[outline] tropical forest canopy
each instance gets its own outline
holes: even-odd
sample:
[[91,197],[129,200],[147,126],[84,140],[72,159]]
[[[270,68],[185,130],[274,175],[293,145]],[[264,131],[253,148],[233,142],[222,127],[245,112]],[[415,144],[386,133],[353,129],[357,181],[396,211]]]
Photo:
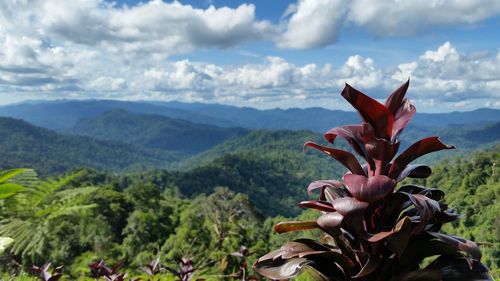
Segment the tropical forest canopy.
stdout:
[[[5,277],[49,261],[54,265],[64,265],[62,272],[72,280],[90,278],[88,263],[102,259],[109,264],[123,262],[123,270],[136,275],[144,274],[140,267],[159,256],[161,264],[173,264],[176,257],[190,257],[199,268],[198,275],[210,279],[234,273],[240,269],[240,257],[229,255],[245,245],[251,253],[248,263],[294,238],[320,236],[314,231],[279,235],[273,232],[273,224],[284,219],[317,218],[317,212],[301,210],[296,203],[308,198],[305,188],[312,180],[339,178],[346,172],[344,167],[313,151],[303,151],[302,144],[307,140],[322,142],[320,131],[326,124],[308,127],[298,121],[314,112],[316,117],[336,112],[321,110],[257,111],[253,109],[203,105],[121,103],[114,107],[107,103],[94,101],[94,111],[87,110],[87,103],[71,102],[81,107],[69,115],[59,103],[17,105],[16,111],[8,107],[0,108],[0,113],[22,119],[0,118],[0,169],[5,170],[22,167],[31,169],[8,180],[27,187],[25,191],[0,201],[0,237],[16,238],[2,256],[1,269]],[[490,269],[493,276],[500,276],[500,206],[497,201],[500,191],[498,161],[500,155],[498,114],[484,113],[484,120],[478,112],[439,116],[436,124],[425,121],[429,114],[415,120],[415,125],[408,128],[404,141],[408,143],[423,136],[438,135],[446,142],[460,147],[457,151],[440,153],[424,160],[432,164],[433,175],[425,180],[412,179],[414,183],[439,188],[446,193],[445,202],[465,217],[443,229],[447,232],[480,242],[484,262]],[[356,115],[346,114],[339,123],[356,119]],[[38,118],[39,111],[48,109],[43,118]],[[340,146],[347,150],[347,144],[340,142]]]

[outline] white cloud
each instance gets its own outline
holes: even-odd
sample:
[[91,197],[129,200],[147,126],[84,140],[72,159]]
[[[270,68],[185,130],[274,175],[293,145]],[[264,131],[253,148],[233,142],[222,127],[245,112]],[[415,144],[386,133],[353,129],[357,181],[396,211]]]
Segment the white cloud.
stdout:
[[323,47],[335,41],[338,35],[343,16],[347,7],[345,0],[299,0],[297,5],[293,4],[288,8],[286,15],[291,15],[288,21],[286,31],[280,37],[277,43],[280,48],[288,48],[303,49],[315,47]]
[[427,1],[415,0],[354,0],[350,1],[342,0],[298,0],[297,4],[292,4],[285,13],[287,21],[283,21],[287,28],[279,39],[277,45],[283,48],[303,49],[327,46],[335,42],[343,29],[351,25],[364,27],[378,37],[389,36],[412,36],[429,30],[434,27],[462,25],[466,26],[477,23],[489,18],[500,15],[500,1],[496,0],[431,0]]
[[353,0],[348,15],[348,20],[367,28],[377,35],[382,36],[406,36],[413,35],[427,28],[435,26],[458,25],[464,25],[473,24],[500,14],[500,2],[496,0],[431,0],[427,1],[413,0],[384,0],[380,1],[362,0]]
[[[460,53],[450,42],[446,42],[435,50],[428,50],[419,58],[418,66],[412,69],[412,76],[411,76],[413,87],[418,95],[422,97],[435,97],[445,101],[460,101],[466,99],[500,99],[500,58],[496,57],[482,55],[480,56],[472,56]],[[397,78],[397,72],[392,76]]]
[[[411,92],[416,101],[434,108],[448,102],[449,107],[497,106],[500,95],[500,53],[492,54],[485,52],[463,53],[449,42],[396,65],[380,68],[374,59],[354,53],[338,65],[327,62],[323,64],[305,63],[299,65],[278,56],[259,57],[252,54],[251,63],[236,65],[223,65],[185,60],[170,60],[170,55],[186,52],[198,48],[226,48],[250,41],[275,39],[278,46],[286,48],[308,48],[328,45],[335,40],[345,19],[355,22],[353,11],[362,1],[349,2],[324,0],[318,1],[301,0],[294,6],[290,6],[279,26],[255,18],[255,5],[241,5],[236,8],[214,8],[198,9],[178,2],[166,3],[157,0],[131,7],[119,7],[96,0],[57,1],[53,0],[19,0],[15,1],[0,1],[0,91],[2,97],[16,95],[28,97],[83,97],[137,99],[179,99],[187,101],[204,101],[259,105],[274,101],[302,105],[336,97],[346,82],[376,97],[381,97],[411,76]],[[386,17],[376,16],[383,1],[370,1],[365,10],[367,21],[356,24],[389,27],[393,26],[381,21],[413,21],[412,13],[425,13],[418,9],[404,9],[408,16]],[[495,13],[496,6],[492,4],[489,11],[479,8],[471,12],[467,22],[475,22]],[[450,11],[456,11],[460,5],[453,1],[433,1],[440,10],[447,5],[456,5]],[[430,21],[423,16],[422,20],[425,26]],[[474,1],[466,1],[472,10]],[[434,18],[429,24],[443,24],[437,22]],[[471,103],[459,103],[466,99]]]

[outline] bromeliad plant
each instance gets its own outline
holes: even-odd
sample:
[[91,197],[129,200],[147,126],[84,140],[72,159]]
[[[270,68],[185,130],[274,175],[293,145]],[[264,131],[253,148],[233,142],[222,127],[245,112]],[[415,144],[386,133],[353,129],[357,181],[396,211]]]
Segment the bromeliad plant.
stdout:
[[[396,188],[397,184],[407,177],[422,178],[430,176],[431,170],[428,166],[409,164],[415,159],[430,152],[455,148],[441,142],[437,137],[430,137],[418,141],[396,156],[400,143],[400,135],[417,110],[405,97],[409,81],[392,93],[383,105],[346,84],[341,94],[360,114],[363,122],[359,125],[350,125],[334,128],[325,133],[324,138],[332,144],[337,137],[344,138],[352,148],[366,163],[362,166],[352,153],[310,142],[305,142],[305,147],[315,148],[340,162],[349,170],[341,180],[321,180],[313,182],[307,187],[309,195],[319,189],[319,199],[301,202],[299,206],[318,210],[323,213],[317,220],[281,222],[274,226],[277,233],[309,229],[322,229],[325,235],[322,240],[300,239],[287,243],[279,249],[260,258],[254,265],[255,270],[263,276],[276,280],[289,279],[306,270],[318,280],[425,280],[429,281],[440,280],[492,280],[486,267],[480,263],[481,252],[474,242],[438,232],[443,224],[456,220],[459,216],[442,202],[445,193],[437,189],[413,185],[404,185]],[[429,257],[436,257],[432,262]]]

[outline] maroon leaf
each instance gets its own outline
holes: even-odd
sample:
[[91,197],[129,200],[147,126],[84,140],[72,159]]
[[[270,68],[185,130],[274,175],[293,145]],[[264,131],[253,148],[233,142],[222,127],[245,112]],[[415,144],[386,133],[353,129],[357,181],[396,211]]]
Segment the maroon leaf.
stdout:
[[432,172],[431,168],[425,165],[421,165],[419,164],[417,165],[407,165],[405,169],[399,174],[397,178],[397,182],[399,182],[403,180],[407,177],[416,178],[425,178],[429,177],[432,173]]
[[376,270],[381,263],[382,261],[376,256],[371,256],[373,257],[369,257],[368,261],[364,264],[360,271],[354,276],[352,277],[356,279],[364,277],[370,274]]
[[319,188],[330,187],[335,188],[339,188],[343,185],[342,184],[340,181],[334,180],[320,180],[310,183],[307,189],[308,194],[311,195],[314,190]]
[[259,258],[259,261],[270,259],[274,259],[283,258],[287,259],[289,258],[298,257],[300,253],[307,252],[317,252],[319,251],[324,252],[332,249],[322,244],[310,239],[302,239],[298,239],[287,243],[280,247],[280,249],[271,252]]
[[444,192],[438,189],[432,188],[423,187],[415,185],[405,185],[400,187],[397,191],[398,192],[404,192],[414,194],[421,194],[426,196],[434,200],[438,201],[444,198]]
[[375,243],[387,239],[387,247],[390,251],[399,255],[405,250],[411,237],[412,227],[411,221],[409,217],[404,217],[403,219],[399,220],[397,224],[390,231],[386,231],[380,232],[374,235],[367,240],[370,242]]
[[339,228],[342,222],[343,218],[343,217],[340,213],[336,212],[331,212],[333,213],[328,213],[321,216],[317,219],[317,223],[322,229],[326,230],[335,229]]
[[345,198],[340,198],[333,201],[332,204],[336,211],[345,217],[346,216],[352,216],[362,214],[364,210],[368,207],[369,204],[367,202],[363,202],[351,197],[347,197]]
[[407,195],[413,205],[417,208],[420,221],[419,226],[414,229],[414,233],[419,233],[425,226],[429,221],[441,212],[441,209],[438,202],[424,195],[420,194],[413,194],[401,192],[403,194]]
[[409,218],[405,217],[399,221],[398,222],[391,230],[387,231],[383,231],[376,234],[372,236],[368,239],[368,241],[374,243],[379,242],[391,236],[392,235],[401,231],[407,231],[409,227],[410,230],[411,228],[411,222]]
[[470,280],[479,281],[493,281],[493,278],[489,275],[487,267],[482,264],[478,261],[473,261],[471,269],[466,259],[455,256],[440,256],[430,264],[426,268],[439,269],[442,274],[442,281],[472,281]]
[[401,107],[398,110],[394,116],[395,121],[394,122],[391,141],[393,142],[397,141],[398,138],[401,133],[410,121],[413,116],[415,115],[416,111],[416,109],[413,104],[409,103],[411,102],[407,100],[405,100]]
[[256,262],[254,266],[254,270],[261,275],[274,280],[286,280],[294,277],[298,275],[302,270],[306,266],[313,262],[304,258],[294,258],[285,260],[283,259],[270,259],[260,260]]
[[356,158],[350,153],[346,151],[327,147],[319,145],[313,142],[308,141],[304,145],[304,147],[311,147],[317,149],[335,159],[349,169],[352,173],[357,174],[364,175],[364,171]]
[[408,80],[392,93],[386,100],[385,105],[387,109],[391,111],[395,117],[396,113],[400,107],[403,102],[406,93],[409,86],[409,84],[410,80],[408,78]]
[[384,105],[360,92],[353,88],[347,83],[342,92],[342,96],[357,110],[363,119],[365,121],[372,125],[375,133],[378,137],[390,140],[394,121],[392,112],[387,109]]
[[305,221],[293,221],[281,222],[275,225],[274,228],[275,232],[279,233],[283,233],[293,231],[303,230],[314,229],[319,228],[319,227],[316,222],[316,220],[307,220]]
[[[368,133],[366,129],[363,128],[363,125],[348,125],[346,126],[338,127],[331,129],[323,135],[328,142],[333,143],[336,137],[339,136],[345,139],[355,151],[357,153],[362,157],[373,167],[373,161],[368,154],[365,148],[364,143],[365,138],[364,133]],[[367,125],[371,126],[367,123],[363,123]],[[373,129],[372,129],[370,133],[373,133]]]
[[271,279],[280,280],[293,277],[300,273],[306,266],[315,271],[315,275],[324,277],[327,276],[341,276],[346,273],[350,273],[355,264],[348,257],[340,253],[339,251],[309,239],[299,239],[292,242],[288,242],[279,249],[272,252],[262,257],[255,263],[254,268],[257,272],[266,277]]
[[309,201],[303,201],[299,203],[299,206],[302,208],[309,208],[327,212],[334,212],[335,210],[330,202],[317,200],[311,200]]
[[481,260],[481,253],[479,248],[477,244],[469,240],[462,238],[450,235],[448,235],[436,232],[427,232],[431,235],[439,239],[440,240],[449,244],[461,251],[466,253],[471,257],[477,260]]
[[421,140],[415,143],[408,148],[395,159],[390,169],[389,174],[390,178],[397,178],[402,170],[411,162],[417,158],[431,152],[437,151],[445,149],[452,149],[456,147],[450,146],[445,144],[440,141],[438,137],[430,137]]
[[348,195],[346,190],[342,188],[337,188],[325,187],[324,192],[323,190],[324,197],[327,201],[332,202],[337,199],[340,198],[348,197],[350,195]]
[[380,200],[384,198],[393,191],[396,181],[386,176],[380,175],[368,177],[352,174],[345,174],[343,179],[349,192],[357,199],[363,201],[372,203],[373,202]]

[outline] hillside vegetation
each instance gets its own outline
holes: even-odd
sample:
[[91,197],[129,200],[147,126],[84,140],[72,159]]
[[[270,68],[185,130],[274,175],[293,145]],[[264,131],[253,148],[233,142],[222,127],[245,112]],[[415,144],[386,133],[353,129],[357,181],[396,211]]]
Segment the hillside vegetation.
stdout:
[[[56,264],[65,264],[64,270],[74,278],[88,276],[87,264],[94,259],[103,258],[112,263],[121,259],[129,273],[140,274],[139,266],[148,262],[159,254],[163,263],[170,264],[172,258],[178,256],[190,256],[199,264],[205,264],[205,269],[198,273],[206,277],[234,272],[238,267],[238,260],[227,254],[238,249],[240,245],[247,245],[253,253],[250,261],[290,239],[307,236],[314,237],[316,232],[303,232],[279,235],[272,232],[272,225],[284,218],[272,216],[296,214],[301,210],[295,203],[305,196],[306,177],[300,178],[291,175],[289,163],[256,158],[247,154],[237,155],[228,155],[199,168],[184,172],[160,172],[120,176],[89,171],[81,171],[52,181],[31,183],[31,190],[46,190],[35,196],[28,192],[20,196],[9,198],[0,207],[1,226],[0,236],[18,237],[11,254],[19,254],[23,264],[27,265],[44,263],[49,260]],[[499,277],[500,258],[499,247],[500,228],[498,202],[500,188],[498,164],[500,145],[491,149],[444,161],[433,168],[434,174],[424,183],[445,190],[447,195],[445,201],[465,215],[463,219],[445,230],[482,242],[483,260],[492,270],[493,275]],[[301,220],[318,216],[310,210],[299,215]],[[1,263],[6,271],[9,265],[6,259]]]
[[87,137],[62,135],[50,130],[34,126],[24,121],[0,117],[0,158],[0,168],[7,169],[17,167],[28,167],[36,169],[41,175],[52,175],[83,167],[112,171],[132,171],[149,170],[157,168],[166,168],[171,163],[176,162],[183,157],[183,153],[154,150],[122,143],[98,140]]
[[124,110],[116,109],[93,118],[80,119],[69,132],[80,135],[87,136],[103,140],[117,141],[142,146],[148,148],[160,149],[170,151],[176,151],[191,154],[199,153],[225,141],[225,140],[247,134],[248,130],[240,128],[223,128],[215,126],[193,123],[179,119],[174,119],[159,115],[140,115],[131,113]]

